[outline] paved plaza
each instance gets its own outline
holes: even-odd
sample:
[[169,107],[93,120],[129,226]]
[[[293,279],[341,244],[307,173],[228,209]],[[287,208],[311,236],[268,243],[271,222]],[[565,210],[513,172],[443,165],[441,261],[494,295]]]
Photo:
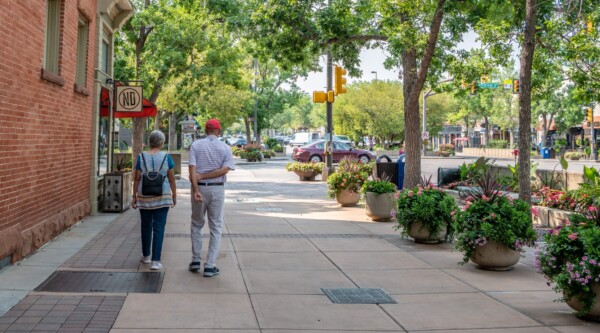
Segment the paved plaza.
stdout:
[[[285,161],[270,161],[262,164],[241,164],[230,174],[226,189],[225,230],[217,266],[222,270],[219,276],[206,278],[186,270],[191,258],[190,229],[190,184],[184,178],[178,182],[178,205],[169,212],[162,258],[164,269],[150,292],[121,291],[116,284],[94,287],[95,292],[63,292],[35,291],[48,277],[59,272],[67,275],[91,273],[109,278],[124,276],[123,283],[131,282],[128,276],[148,284],[149,266],[139,263],[140,251],[139,212],[131,209],[121,214],[105,214],[90,216],[27,259],[0,270],[0,332],[104,332],[123,333],[146,332],[219,332],[223,333],[294,332],[381,332],[590,333],[600,333],[600,324],[576,319],[567,305],[552,301],[559,297],[533,269],[533,248],[511,272],[482,271],[471,264],[460,265],[461,253],[451,251],[450,244],[424,245],[401,238],[391,222],[370,222],[361,206],[342,208],[326,196],[326,184],[322,182],[300,182],[295,174],[284,172]],[[334,304],[323,292],[322,288],[382,288],[396,304]]]

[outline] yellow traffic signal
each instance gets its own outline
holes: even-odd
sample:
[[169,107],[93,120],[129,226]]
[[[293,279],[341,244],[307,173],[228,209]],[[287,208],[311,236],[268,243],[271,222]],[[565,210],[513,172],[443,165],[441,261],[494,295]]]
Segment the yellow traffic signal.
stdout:
[[341,67],[340,67],[336,65],[334,69],[334,78],[335,82],[334,87],[335,95],[346,93],[346,78],[344,77],[347,73],[347,71]]
[[325,92],[321,91],[313,91],[313,102],[316,103],[322,103],[326,102],[327,98],[327,94]]
[[592,123],[593,121],[593,109],[591,108],[587,108],[587,118],[588,122]]
[[485,74],[481,76],[481,82],[484,83],[488,83],[489,81],[489,76],[486,74]]
[[519,94],[520,90],[520,80],[516,79],[514,80],[513,81],[513,94]]
[[472,80],[471,87],[470,95],[475,95],[477,90],[477,84],[474,80],[473,82]]
[[327,94],[327,102],[332,103],[335,101],[334,92],[335,91],[328,91]]
[[593,32],[593,24],[592,20],[588,18],[587,23],[587,33],[590,34]]

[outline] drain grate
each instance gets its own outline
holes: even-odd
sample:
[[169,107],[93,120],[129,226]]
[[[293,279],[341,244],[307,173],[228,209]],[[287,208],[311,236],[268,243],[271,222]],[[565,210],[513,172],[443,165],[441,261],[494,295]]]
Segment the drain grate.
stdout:
[[321,290],[325,293],[332,302],[336,304],[396,304],[397,302],[389,296],[386,292],[379,288],[322,288]]
[[58,271],[54,273],[35,289],[35,291],[60,292],[99,292],[97,293],[110,292],[119,293],[124,292],[147,293],[160,293],[163,277],[163,272],[96,272],[74,271]]

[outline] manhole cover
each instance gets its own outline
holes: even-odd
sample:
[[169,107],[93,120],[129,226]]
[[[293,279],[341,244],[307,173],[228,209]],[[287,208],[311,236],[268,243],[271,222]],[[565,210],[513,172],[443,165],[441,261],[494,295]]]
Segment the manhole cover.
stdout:
[[322,288],[321,290],[325,293],[332,302],[338,304],[396,304],[397,302],[393,299],[384,291],[378,288]]
[[278,208],[262,207],[258,207],[257,206],[256,211],[267,212],[282,212],[283,210],[282,208]]
[[163,272],[95,272],[73,271],[56,271],[39,286],[34,291],[61,292],[96,292],[100,293],[107,292],[116,292],[155,293],[160,292],[163,276]]

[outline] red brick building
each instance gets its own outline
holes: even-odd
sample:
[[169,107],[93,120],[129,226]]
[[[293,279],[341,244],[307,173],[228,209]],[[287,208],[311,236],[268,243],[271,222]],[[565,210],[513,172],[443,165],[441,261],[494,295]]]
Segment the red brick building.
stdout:
[[[1,0],[0,8],[0,264],[21,259],[53,238],[91,212],[97,197],[98,161],[98,103],[96,73],[100,61],[108,62],[99,55],[104,51],[106,58],[113,55],[104,49],[113,47],[112,37],[103,48],[101,28],[112,36],[112,30],[120,27],[120,23],[131,15],[132,7],[128,0]],[[114,27],[113,19],[120,22]]]

